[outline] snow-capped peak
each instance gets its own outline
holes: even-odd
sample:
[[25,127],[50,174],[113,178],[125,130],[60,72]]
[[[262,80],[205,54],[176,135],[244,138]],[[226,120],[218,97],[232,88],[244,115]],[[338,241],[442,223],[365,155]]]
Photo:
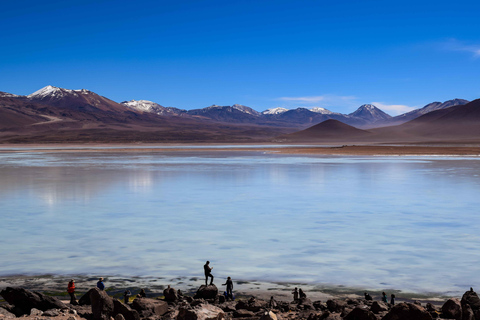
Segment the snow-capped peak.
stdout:
[[271,115],[280,114],[285,112],[289,110],[288,109],[279,107],[275,108],[271,108],[266,110],[262,112],[262,114],[267,115]]
[[231,107],[245,113],[257,116],[257,115],[261,114],[257,111],[251,108],[243,105],[237,104],[235,104]]
[[85,95],[91,93],[91,91],[84,89],[74,90],[61,88],[49,85],[27,96],[27,98],[32,99],[42,100],[46,98],[53,99],[59,99],[69,95],[77,97],[81,94]]
[[23,97],[19,95],[18,95],[5,92],[0,91],[0,97],[14,98]]
[[320,107],[315,107],[308,110],[310,110],[310,111],[321,114],[333,114],[335,113],[327,109]]
[[391,118],[391,116],[387,114],[372,104],[364,104],[359,107],[356,111],[350,114],[349,115],[349,116],[361,118],[371,121],[386,120],[390,118]]
[[163,108],[162,106],[154,102],[146,100],[132,100],[128,101],[125,101],[120,103],[132,109],[141,110],[139,111],[153,112],[158,111],[155,109]]

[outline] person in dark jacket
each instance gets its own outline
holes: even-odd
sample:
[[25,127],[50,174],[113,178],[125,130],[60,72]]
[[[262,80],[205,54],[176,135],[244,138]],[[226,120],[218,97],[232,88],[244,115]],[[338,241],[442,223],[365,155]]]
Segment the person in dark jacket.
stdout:
[[393,294],[391,294],[391,298],[390,303],[393,305],[395,305],[395,295]]
[[205,285],[209,284],[208,283],[208,278],[211,277],[211,280],[210,285],[214,284],[213,283],[214,277],[211,273],[211,270],[214,268],[209,266],[210,262],[208,261],[207,260],[205,266],[204,264],[205,281]]
[[70,297],[70,304],[75,305],[79,304],[78,303],[76,299],[75,292],[75,280],[73,279],[72,278],[68,284],[67,292],[69,293]]
[[125,290],[124,295],[124,303],[127,304],[129,303],[129,298],[131,295],[131,294],[130,290],[126,289],[128,290]]
[[104,290],[105,288],[105,286],[103,282],[104,278],[102,276],[97,283],[97,288],[101,290]]
[[233,295],[233,280],[232,282],[231,277],[228,277],[225,284],[222,285],[226,285],[227,299],[229,298],[233,301],[234,300]]
[[293,297],[295,302],[299,300],[299,294],[297,286],[296,288],[295,286],[294,291],[292,291]]
[[300,299],[305,299],[306,297],[306,295],[300,287],[299,291],[299,295]]

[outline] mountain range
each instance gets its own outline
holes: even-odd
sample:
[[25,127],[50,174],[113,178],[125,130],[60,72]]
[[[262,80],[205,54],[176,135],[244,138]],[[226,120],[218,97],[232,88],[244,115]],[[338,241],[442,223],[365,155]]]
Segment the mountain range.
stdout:
[[[186,110],[163,106],[157,103],[145,100],[132,100],[119,103],[85,89],[75,90],[47,86],[29,95],[24,96],[0,92],[0,142],[64,142],[73,141],[132,142],[136,141],[149,142],[176,141],[263,141],[288,134],[314,126],[305,136],[311,136],[317,125],[323,123],[319,134],[325,138],[333,133],[332,139],[344,138],[375,137],[383,136],[392,138],[399,124],[405,124],[407,128],[417,128],[428,126],[423,120],[413,121],[433,114],[465,105],[470,105],[467,100],[455,99],[444,102],[433,102],[424,107],[396,117],[392,117],[373,105],[366,103],[350,114],[341,114],[322,108],[300,108],[289,110],[282,108],[270,109],[260,112],[243,105],[221,106],[214,105],[200,109]],[[345,125],[351,127],[356,130],[346,129]],[[451,127],[444,123],[444,127]]]

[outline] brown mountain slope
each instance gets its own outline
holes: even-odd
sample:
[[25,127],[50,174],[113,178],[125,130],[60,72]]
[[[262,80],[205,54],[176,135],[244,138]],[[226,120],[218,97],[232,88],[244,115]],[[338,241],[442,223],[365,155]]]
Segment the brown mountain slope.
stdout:
[[373,136],[375,140],[392,141],[407,141],[411,142],[422,141],[424,142],[429,141],[433,142],[438,141],[448,142],[449,141],[463,141],[467,142],[480,141],[480,100],[475,100],[465,105],[455,106],[445,109],[434,111],[401,125],[397,126],[372,129]]
[[343,123],[337,120],[330,119],[316,125],[301,131],[290,134],[279,136],[276,140],[280,140],[296,142],[317,142],[340,141],[356,141],[368,139],[371,135],[370,131],[361,130]]

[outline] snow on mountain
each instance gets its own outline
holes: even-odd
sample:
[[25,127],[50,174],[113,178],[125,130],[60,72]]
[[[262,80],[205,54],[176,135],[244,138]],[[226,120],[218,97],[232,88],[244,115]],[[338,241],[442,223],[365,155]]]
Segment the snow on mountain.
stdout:
[[266,115],[274,115],[283,113],[289,110],[289,109],[278,107],[277,108],[273,108],[265,110],[266,111],[261,112],[261,114]]
[[261,113],[249,107],[243,105],[237,104],[235,104],[231,107],[233,108],[243,112],[249,114],[256,116],[259,116]]
[[371,104],[364,104],[359,107],[355,112],[348,114],[350,115],[347,116],[360,118],[368,121],[371,122],[386,120],[390,119],[392,117],[375,106]]
[[128,101],[121,102],[121,104],[133,110],[144,112],[153,113],[159,115],[178,115],[185,112],[185,110],[169,107],[164,107],[154,102],[146,100],[132,100]]
[[424,114],[428,113],[432,111],[448,108],[452,106],[459,105],[463,105],[468,103],[469,101],[468,100],[460,99],[453,99],[443,102],[444,103],[439,102],[435,102],[428,104],[419,110],[418,110],[420,114]]
[[336,113],[324,108],[320,107],[315,107],[308,110],[310,110],[310,111],[321,114],[338,114],[340,113]]
[[22,97],[22,96],[9,93],[0,91],[0,97],[15,98],[17,98]]
[[58,100],[63,98],[69,96],[79,97],[80,95],[84,95],[92,93],[91,91],[85,89],[75,90],[60,88],[53,86],[49,85],[27,96],[27,98],[34,100],[43,100],[47,98],[51,100]]
[[458,105],[464,105],[468,103],[468,100],[460,99],[451,99],[453,100],[448,100],[444,102],[434,102],[430,103],[419,109],[416,109],[406,113],[397,116],[391,119],[390,123],[396,124],[403,123],[412,120],[430,112],[437,110],[443,109]]

